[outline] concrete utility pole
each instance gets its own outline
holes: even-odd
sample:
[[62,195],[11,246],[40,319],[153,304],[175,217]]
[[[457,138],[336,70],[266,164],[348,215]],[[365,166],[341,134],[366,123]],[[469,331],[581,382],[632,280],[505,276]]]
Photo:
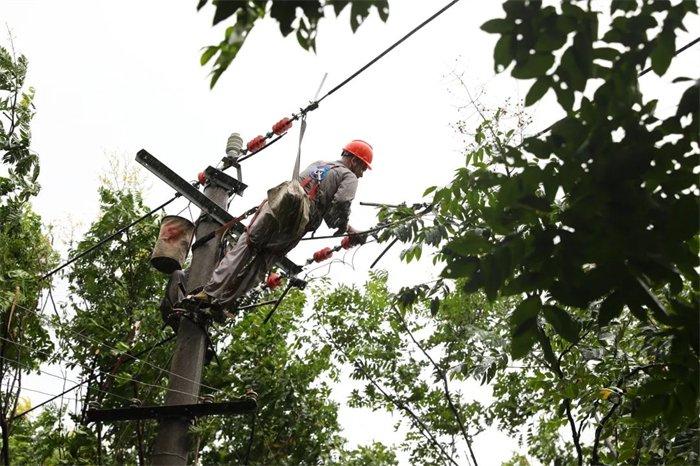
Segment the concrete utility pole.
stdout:
[[[193,404],[198,402],[203,365],[207,342],[207,336],[204,329],[187,318],[182,316],[179,325],[176,346],[171,365],[168,389],[165,400],[165,405],[178,405]],[[164,418],[160,421],[158,434],[155,443],[152,461],[154,465],[187,465],[189,447],[188,432],[191,422],[187,416]],[[187,286],[188,292],[207,283],[218,260],[218,241],[208,241],[196,249],[193,253]],[[229,199],[229,190],[210,182],[204,190],[206,197],[225,210]],[[220,225],[211,219],[209,215],[202,213],[195,232],[196,238],[200,238],[214,231]]]

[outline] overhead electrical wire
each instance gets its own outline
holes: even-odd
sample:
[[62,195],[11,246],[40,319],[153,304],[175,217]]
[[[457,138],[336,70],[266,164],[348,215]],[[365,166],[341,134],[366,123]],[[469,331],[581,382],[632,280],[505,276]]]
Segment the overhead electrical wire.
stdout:
[[[320,98],[312,102],[304,108],[298,114],[294,114],[290,122],[303,116],[307,113],[317,108],[319,103],[332,94],[344,86],[391,51],[396,47],[436,18],[460,0],[453,0],[420,24],[410,31],[397,41],[333,88]],[[121,234],[128,229],[150,217],[155,213],[171,203],[182,195],[178,192],[175,196],[128,225],[119,229],[87,250],[82,252],[73,258],[51,271],[41,277],[41,280],[45,280],[74,262],[87,255]],[[259,149],[247,154],[243,151],[245,155],[237,160],[239,163],[250,158],[276,142],[283,137],[287,132],[278,135]],[[267,139],[276,133],[268,133],[265,138]]]
[[[65,326],[62,328],[78,338],[76,339],[84,339],[90,342],[104,347],[119,354],[122,354],[128,358],[142,363],[148,366],[174,376],[191,383],[198,383],[200,387],[206,388],[216,393],[220,392],[221,390],[183,376],[175,373],[144,360],[137,358],[136,356],[125,353],[115,347],[99,341],[88,336],[75,331]],[[33,313],[41,319],[47,320],[47,316],[39,315],[31,309],[20,305],[16,306]],[[112,330],[110,330],[93,320],[93,322],[99,327],[109,332]],[[135,382],[147,385],[148,383],[136,381]]]
[[[53,401],[91,381],[99,378],[100,374],[94,374],[73,386],[73,387],[67,389],[50,399],[43,402],[21,413],[15,414],[12,419],[18,418],[28,414],[33,411]],[[175,339],[176,335],[171,335],[152,346],[134,355],[135,357],[139,357],[166,343]]]

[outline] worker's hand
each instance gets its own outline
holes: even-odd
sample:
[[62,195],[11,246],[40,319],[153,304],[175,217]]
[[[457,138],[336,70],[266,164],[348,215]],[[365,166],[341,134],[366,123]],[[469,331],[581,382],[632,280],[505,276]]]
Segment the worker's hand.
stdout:
[[342,243],[344,248],[347,249],[350,247],[360,244],[365,244],[367,239],[367,235],[359,232],[359,231],[348,225],[347,230],[346,229],[348,235],[343,243]]

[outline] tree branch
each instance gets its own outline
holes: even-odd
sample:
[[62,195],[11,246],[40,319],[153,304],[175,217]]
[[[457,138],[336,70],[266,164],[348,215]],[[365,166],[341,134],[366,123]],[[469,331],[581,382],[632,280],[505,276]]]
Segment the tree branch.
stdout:
[[366,378],[386,399],[408,415],[421,433],[433,446],[439,450],[441,454],[455,466],[459,466],[457,462],[448,454],[430,431],[423,421],[406,404],[387,393],[382,386],[375,381],[368,373],[365,369],[361,361],[352,359],[343,348],[338,345],[332,337],[329,332],[323,324],[316,311],[314,312],[321,328],[326,336],[326,341],[338,351],[345,356],[346,359],[363,374]]
[[400,312],[396,309],[395,305],[391,307],[399,319],[403,327],[413,342],[432,364],[443,383],[445,395],[449,405],[450,409],[458,423],[463,437],[464,438],[475,466],[479,465],[478,464],[474,454],[467,430],[452,399],[447,378],[444,372],[427,352],[421,344],[417,341]]

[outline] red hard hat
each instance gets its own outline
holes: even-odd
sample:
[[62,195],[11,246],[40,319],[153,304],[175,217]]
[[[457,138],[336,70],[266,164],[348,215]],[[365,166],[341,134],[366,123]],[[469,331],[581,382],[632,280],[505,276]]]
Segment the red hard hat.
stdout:
[[373,158],[373,150],[370,144],[364,141],[360,140],[353,140],[344,146],[343,150],[348,152],[356,157],[362,161],[366,165],[368,169],[371,169],[371,165]]

